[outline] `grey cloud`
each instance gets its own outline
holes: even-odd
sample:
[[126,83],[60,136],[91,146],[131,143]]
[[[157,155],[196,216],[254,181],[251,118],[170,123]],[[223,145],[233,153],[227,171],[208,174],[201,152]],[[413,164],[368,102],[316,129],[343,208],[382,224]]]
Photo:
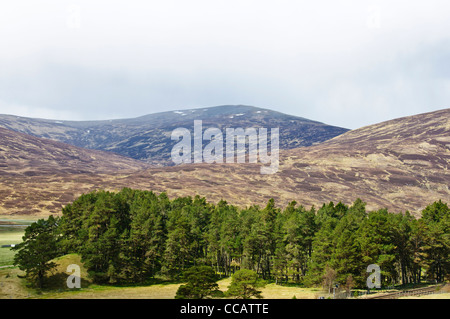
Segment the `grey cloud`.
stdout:
[[282,1],[276,5],[268,1],[239,4],[233,1],[216,5],[211,2],[194,1],[199,7],[176,1],[162,4],[139,2],[127,6],[117,3],[80,1],[80,28],[67,28],[66,17],[74,12],[66,10],[70,2],[50,2],[38,5],[28,1],[29,11],[11,3],[0,20],[0,35],[6,48],[0,55],[0,113],[17,111],[22,115],[48,114],[60,117],[71,116],[77,119],[101,119],[136,116],[160,111],[228,104],[243,104],[271,108],[279,111],[349,128],[354,128],[397,117],[446,107],[450,96],[449,90],[450,14],[448,2],[438,0],[427,2],[413,1],[393,3],[381,0],[376,3],[380,11],[380,29],[368,29],[366,24],[372,1],[347,1],[348,7],[333,0],[314,3]]

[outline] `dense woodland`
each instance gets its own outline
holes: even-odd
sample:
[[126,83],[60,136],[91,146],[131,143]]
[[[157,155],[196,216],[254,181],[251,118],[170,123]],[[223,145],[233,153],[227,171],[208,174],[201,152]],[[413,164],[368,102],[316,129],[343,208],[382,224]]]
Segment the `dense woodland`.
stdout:
[[[25,256],[36,255],[46,245],[47,259],[70,253],[79,253],[94,282],[102,283],[144,283],[156,275],[177,280],[189,267],[205,265],[210,266],[221,276],[229,276],[239,269],[250,269],[256,271],[263,279],[273,280],[278,283],[293,282],[309,286],[320,286],[331,276],[332,282],[365,288],[368,264],[378,264],[381,269],[383,287],[397,284],[418,283],[425,280],[442,281],[447,280],[450,273],[450,208],[441,201],[432,203],[422,211],[422,215],[418,220],[407,212],[395,214],[384,209],[367,212],[363,201],[358,199],[350,206],[330,202],[319,208],[305,208],[293,201],[283,209],[277,208],[272,198],[264,208],[256,206],[239,208],[222,201],[216,204],[208,203],[204,197],[181,197],[170,200],[165,193],[157,194],[150,191],[126,189],[119,192],[98,191],[82,195],[71,204],[64,207],[62,216],[40,221],[27,229],[29,238],[36,238],[36,234],[46,234],[40,246],[31,246],[25,242],[17,247],[16,264],[25,264]],[[34,229],[35,235],[30,235]]]

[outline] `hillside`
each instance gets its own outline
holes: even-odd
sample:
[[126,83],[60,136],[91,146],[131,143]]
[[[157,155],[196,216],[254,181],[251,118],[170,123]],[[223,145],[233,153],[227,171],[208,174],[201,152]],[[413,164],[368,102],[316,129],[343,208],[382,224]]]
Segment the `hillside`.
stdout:
[[356,196],[360,196],[370,203],[372,207],[387,207],[399,210],[408,209],[417,212],[428,202],[440,199],[450,202],[450,191],[448,187],[450,180],[450,109],[401,118],[357,129],[317,146],[303,150],[297,149],[285,153],[284,170],[294,172],[290,178],[302,178],[298,175],[306,173],[304,181],[311,187],[321,188],[321,192],[310,192],[311,200],[325,198],[332,200],[338,197],[347,201]]
[[[0,128],[0,214],[34,214],[54,212],[59,212],[62,205],[74,199],[72,191],[81,192],[91,190],[85,187],[85,181],[91,181],[98,182],[103,180],[105,175],[127,174],[131,172],[149,167],[149,165],[129,158],[101,151],[89,150],[58,142],[40,138],[2,128]],[[78,177],[86,175],[87,179],[82,179]]]
[[0,176],[33,176],[51,174],[119,173],[122,171],[130,171],[150,167],[147,164],[128,158],[118,155],[101,151],[89,150],[50,140],[36,137],[2,128],[0,128]]
[[136,118],[100,121],[61,121],[27,118],[8,115],[0,115],[0,126],[9,129],[35,136],[54,140],[85,148],[108,151],[156,165],[173,165],[169,154],[177,142],[171,140],[171,132],[179,126],[193,131],[194,120],[202,120],[204,129],[211,127],[216,127],[222,130],[226,127],[235,128],[263,127],[267,128],[280,127],[280,149],[289,149],[311,145],[330,139],[349,130],[336,127],[299,117],[292,116],[266,109],[240,105],[236,106],[224,106],[157,113]]
[[429,203],[441,199],[450,203],[450,178],[450,108],[439,111],[401,118],[353,130],[321,144],[304,148],[298,148],[281,152],[279,172],[271,175],[261,175],[257,166],[248,164],[198,165],[190,165],[161,169],[153,169],[144,173],[140,172],[128,180],[137,187],[140,179],[148,176],[153,189],[170,189],[169,193],[191,195],[196,192],[214,201],[224,198],[230,202],[241,205],[262,204],[273,196],[280,205],[285,205],[292,199],[307,207],[330,201],[342,201],[349,204],[359,197],[366,201],[369,209],[386,208],[395,211],[409,210],[417,214]]
[[[398,212],[408,210],[416,214],[427,205],[439,199],[450,203],[449,181],[450,147],[450,108],[439,111],[397,119],[353,130],[320,144],[282,151],[280,155],[280,166],[277,174],[261,175],[258,164],[190,164],[167,167],[155,167],[119,173],[112,169],[104,169],[73,172],[56,171],[54,175],[41,173],[30,177],[24,174],[0,176],[0,214],[29,214],[44,215],[50,213],[60,213],[61,205],[69,202],[82,193],[95,189],[119,190],[124,187],[152,190],[158,192],[167,191],[169,196],[200,195],[213,202],[225,199],[230,203],[242,206],[254,204],[264,205],[271,196],[276,200],[276,204],[282,206],[293,200],[307,207],[320,205],[327,201],[350,203],[359,197],[366,201],[368,209],[386,208]],[[3,167],[12,167],[12,162],[5,163],[4,155],[0,162]],[[35,170],[40,172],[39,165],[32,164]],[[133,163],[125,167],[134,168]],[[99,164],[104,161],[91,162]]]

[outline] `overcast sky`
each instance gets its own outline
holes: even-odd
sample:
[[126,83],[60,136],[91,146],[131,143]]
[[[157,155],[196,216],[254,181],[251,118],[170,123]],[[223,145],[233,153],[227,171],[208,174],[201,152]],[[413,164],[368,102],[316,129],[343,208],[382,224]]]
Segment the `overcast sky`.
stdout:
[[34,117],[75,120],[125,118],[163,111],[231,104],[253,105],[352,129],[398,117],[447,108],[450,104],[450,0],[371,1],[359,0],[280,1],[248,0],[81,1],[36,1],[13,0],[0,2],[0,113]]

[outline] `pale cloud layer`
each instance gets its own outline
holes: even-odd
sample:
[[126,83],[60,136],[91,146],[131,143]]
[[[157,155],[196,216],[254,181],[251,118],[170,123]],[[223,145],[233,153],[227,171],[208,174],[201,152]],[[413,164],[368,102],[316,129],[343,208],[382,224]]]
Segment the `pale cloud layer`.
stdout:
[[324,0],[320,1],[213,1],[209,0],[173,1],[2,1],[0,10],[0,113],[59,119],[104,119],[137,116],[160,111],[228,104],[242,104],[271,108],[279,111],[349,128],[354,128],[398,117],[450,107],[450,4],[447,0],[407,1]]

